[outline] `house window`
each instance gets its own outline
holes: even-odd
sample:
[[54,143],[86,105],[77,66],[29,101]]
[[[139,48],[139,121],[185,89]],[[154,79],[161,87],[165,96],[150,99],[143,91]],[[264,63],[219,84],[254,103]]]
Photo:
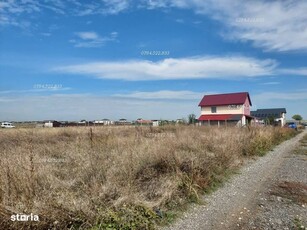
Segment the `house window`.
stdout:
[[216,113],[217,109],[216,107],[211,107],[211,113]]

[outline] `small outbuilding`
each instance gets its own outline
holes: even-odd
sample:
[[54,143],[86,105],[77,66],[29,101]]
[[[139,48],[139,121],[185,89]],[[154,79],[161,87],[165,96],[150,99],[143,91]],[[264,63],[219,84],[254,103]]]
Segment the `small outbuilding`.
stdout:
[[44,123],[43,127],[50,127],[48,128],[53,127],[61,127],[62,125],[63,124],[55,120],[45,120]]

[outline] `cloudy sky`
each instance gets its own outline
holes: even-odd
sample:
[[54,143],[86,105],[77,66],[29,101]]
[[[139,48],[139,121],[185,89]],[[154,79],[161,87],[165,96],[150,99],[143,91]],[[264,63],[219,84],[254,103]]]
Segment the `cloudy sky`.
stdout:
[[307,1],[223,0],[59,0],[0,0],[0,120],[39,120],[52,119],[63,120],[98,119],[107,118],[116,120],[122,118],[133,120],[141,117],[145,119],[173,119],[185,117],[191,113],[200,114],[198,104],[204,94],[236,92],[246,91],[250,93],[253,109],[286,107],[288,118],[297,113],[307,118]]

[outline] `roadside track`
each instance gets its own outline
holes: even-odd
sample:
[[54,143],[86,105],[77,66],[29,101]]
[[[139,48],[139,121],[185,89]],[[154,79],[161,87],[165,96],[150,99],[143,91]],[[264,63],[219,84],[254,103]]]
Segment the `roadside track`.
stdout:
[[[253,216],[253,212],[256,210],[258,196],[267,190],[269,184],[273,179],[284,162],[298,145],[299,141],[307,132],[307,130],[305,130],[293,138],[282,143],[274,148],[274,150],[269,152],[264,156],[259,158],[255,161],[249,162],[241,168],[238,175],[235,175],[219,189],[210,195],[207,195],[202,198],[205,204],[201,205],[193,204],[187,212],[172,225],[164,228],[166,230],[204,230],[235,229],[241,228],[245,218],[249,216]],[[247,226],[246,221],[244,226]]]

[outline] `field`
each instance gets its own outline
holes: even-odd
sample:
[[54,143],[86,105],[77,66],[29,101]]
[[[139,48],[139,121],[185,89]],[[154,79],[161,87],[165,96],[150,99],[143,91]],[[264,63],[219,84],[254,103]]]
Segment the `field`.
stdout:
[[[171,221],[175,212],[189,202],[197,202],[200,195],[211,191],[221,184],[225,178],[235,171],[245,159],[252,156],[263,155],[275,145],[295,135],[294,130],[270,127],[260,128],[217,128],[182,126],[166,126],[157,128],[145,127],[95,127],[0,130],[0,225],[4,229],[128,229],[153,229],[157,223],[162,224]],[[10,220],[12,214],[31,214],[39,215],[39,222],[19,222]]]

